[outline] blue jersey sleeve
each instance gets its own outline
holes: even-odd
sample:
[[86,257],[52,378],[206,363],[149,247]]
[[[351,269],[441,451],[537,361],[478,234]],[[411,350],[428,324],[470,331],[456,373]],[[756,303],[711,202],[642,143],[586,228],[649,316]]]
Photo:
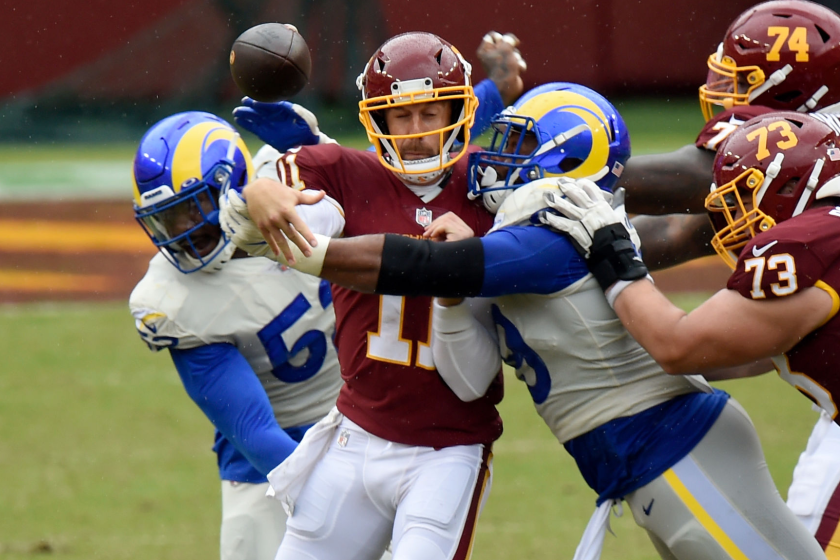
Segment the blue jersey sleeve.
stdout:
[[482,238],[484,257],[484,276],[480,296],[487,297],[526,293],[549,294],[563,289],[587,275],[589,271],[584,260],[577,252],[571,242],[565,235],[537,226],[512,226],[493,232]]
[[217,428],[247,459],[259,472],[265,475],[283,461],[296,448],[296,442],[277,424],[271,404],[255,373],[240,352],[232,344],[218,343],[185,350],[170,348],[171,356],[187,393]]
[[488,79],[484,79],[474,87],[474,92],[479,101],[474,123],[470,131],[473,138],[478,137],[490,127],[491,121],[494,116],[506,108],[505,107],[499,91],[494,82]]

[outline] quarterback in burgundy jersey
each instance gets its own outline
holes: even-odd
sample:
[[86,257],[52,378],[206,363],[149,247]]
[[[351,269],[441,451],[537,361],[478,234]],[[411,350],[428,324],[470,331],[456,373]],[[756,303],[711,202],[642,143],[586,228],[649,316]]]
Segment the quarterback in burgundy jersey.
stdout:
[[[501,434],[502,424],[495,406],[502,397],[501,375],[483,397],[469,403],[461,401],[437,373],[431,349],[431,297],[369,296],[336,287],[333,292],[336,315],[336,343],[344,383],[335,410],[310,430],[297,450],[268,476],[274,494],[290,515],[277,559],[310,558],[378,558],[390,540],[394,558],[468,559],[477,516],[491,483],[490,446]],[[386,41],[370,60],[357,83],[361,89],[360,118],[376,151],[362,152],[334,145],[318,145],[291,150],[275,161],[280,181],[257,181],[227,195],[220,220],[235,242],[244,228],[259,228],[262,251],[275,250],[293,258],[283,234],[294,242],[314,239],[313,232],[331,237],[385,232],[420,238],[432,222],[456,214],[476,234],[484,234],[492,225],[492,216],[477,202],[467,198],[466,156],[477,103],[470,80],[470,66],[453,46],[430,33],[406,33]],[[261,255],[258,248],[246,246],[248,252]],[[294,208],[301,201],[315,204]]]
[[[435,370],[430,347],[431,297],[407,298],[366,294],[334,286],[333,295],[336,312],[336,336],[344,384],[337,405],[343,414],[367,430],[391,441],[412,445],[439,447],[480,443],[489,444],[501,435],[501,421],[495,408],[502,396],[500,383],[482,399],[469,403],[462,403],[446,385]],[[375,153],[348,149],[333,144],[292,150],[279,160],[280,176],[299,177],[299,188],[322,191],[343,210],[343,235],[348,237],[383,232],[422,237],[426,226],[446,212],[454,212],[476,232],[484,233],[492,226],[493,218],[484,208],[467,198],[466,157],[454,165],[446,185],[434,199],[424,202],[393,173],[380,164]]]

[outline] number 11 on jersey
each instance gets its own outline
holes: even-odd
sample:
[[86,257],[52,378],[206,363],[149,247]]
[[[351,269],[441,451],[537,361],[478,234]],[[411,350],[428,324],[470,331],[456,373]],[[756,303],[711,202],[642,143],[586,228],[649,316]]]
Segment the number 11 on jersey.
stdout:
[[431,307],[429,310],[427,336],[426,342],[414,341],[402,337],[405,314],[406,298],[401,296],[380,296],[378,328],[376,332],[368,332],[367,357],[370,359],[408,366],[412,365],[413,345],[417,344],[416,366],[429,370],[435,370],[433,357],[430,345],[431,339]]

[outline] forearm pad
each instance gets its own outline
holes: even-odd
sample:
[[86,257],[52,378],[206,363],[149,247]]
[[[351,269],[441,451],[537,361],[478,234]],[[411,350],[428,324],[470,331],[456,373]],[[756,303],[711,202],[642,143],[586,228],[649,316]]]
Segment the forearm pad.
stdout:
[[648,269],[637,253],[629,234],[625,227],[618,223],[614,223],[598,229],[594,234],[589,257],[586,263],[604,291],[619,280],[631,281],[648,276]]
[[382,262],[376,288],[376,293],[389,295],[455,297],[473,297],[481,291],[484,275],[484,257],[483,246],[479,237],[455,242],[435,242],[428,240],[422,240],[394,234],[386,234],[382,256]]

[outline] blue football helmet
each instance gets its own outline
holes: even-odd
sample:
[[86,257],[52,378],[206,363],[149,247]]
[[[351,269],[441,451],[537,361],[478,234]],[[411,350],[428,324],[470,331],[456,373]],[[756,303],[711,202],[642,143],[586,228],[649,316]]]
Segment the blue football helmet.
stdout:
[[605,190],[611,191],[621,174],[630,155],[630,137],[623,120],[614,106],[602,96],[589,88],[572,83],[554,82],[532,89],[493,119],[494,135],[489,149],[472,153],[469,160],[469,185],[471,199],[482,195],[487,208],[494,212],[508,193],[522,184],[541,178],[552,177],[588,178]]
[[175,114],[158,122],[142,137],[133,165],[135,218],[162,254],[184,274],[199,270],[214,271],[230,259],[235,249],[219,225],[218,200],[220,192],[229,185],[243,187],[253,176],[252,159],[246,146],[233,127],[222,119],[208,113],[195,111]]

